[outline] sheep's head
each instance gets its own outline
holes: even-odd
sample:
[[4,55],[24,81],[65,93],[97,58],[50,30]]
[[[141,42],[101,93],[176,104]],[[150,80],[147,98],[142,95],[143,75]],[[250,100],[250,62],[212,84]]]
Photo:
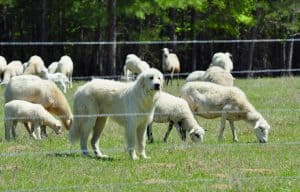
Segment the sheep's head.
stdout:
[[57,121],[54,126],[53,129],[54,130],[56,134],[61,134],[62,132],[62,125],[60,121]]
[[163,53],[163,56],[166,57],[170,54],[168,53],[170,53],[168,48],[164,48],[162,49]]
[[268,135],[270,127],[270,126],[267,122],[267,121],[263,119],[259,119],[255,124],[254,129],[256,136],[260,143],[266,143],[268,140]]
[[205,131],[202,127],[198,126],[200,127],[194,128],[189,132],[191,140],[194,142],[203,142]]

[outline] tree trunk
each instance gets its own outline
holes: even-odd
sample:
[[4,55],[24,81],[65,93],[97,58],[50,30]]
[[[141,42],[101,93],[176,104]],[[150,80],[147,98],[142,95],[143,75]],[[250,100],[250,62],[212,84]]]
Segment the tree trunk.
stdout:
[[[249,56],[248,61],[248,68],[249,74],[248,72],[248,77],[252,77],[253,76],[253,72],[251,72],[253,68],[253,60],[255,47],[255,43],[253,40],[250,44]],[[254,27],[251,32],[251,39],[256,39],[257,35],[256,32],[257,34],[257,29],[258,28]]]
[[[170,31],[169,36],[171,41],[177,41],[176,31],[176,27],[175,25],[177,16],[177,12],[175,8],[174,10],[173,7],[170,11],[171,22],[173,22],[170,25]],[[176,47],[176,43],[172,43],[171,48],[175,53]]]
[[291,41],[289,45],[290,45],[289,48],[289,54],[288,61],[287,70],[288,70],[287,74],[290,76],[292,75],[291,68],[292,70],[292,65],[293,53],[294,45],[294,41],[295,40]]
[[116,14],[115,12],[116,0],[109,0],[108,3],[108,8],[107,8],[109,20],[108,31],[108,41],[112,43],[108,45],[108,74],[112,75],[116,75]]
[[[41,27],[40,31],[41,29],[40,36],[40,40],[41,42],[45,42],[46,40],[46,22],[45,24],[46,20],[46,0],[41,0],[41,26],[39,27]],[[41,53],[41,57],[44,58],[45,58],[45,49],[44,45],[41,45],[40,49]]]
[[[192,71],[196,70],[197,68],[197,45],[198,44],[194,43],[192,45]],[[195,22],[196,18],[196,13],[194,9],[192,9],[191,16],[192,34],[193,41],[194,40],[196,40]]]

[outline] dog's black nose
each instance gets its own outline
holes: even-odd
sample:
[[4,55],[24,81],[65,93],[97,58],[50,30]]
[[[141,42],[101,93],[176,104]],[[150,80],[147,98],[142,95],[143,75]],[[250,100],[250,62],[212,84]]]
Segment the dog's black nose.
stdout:
[[155,85],[154,83],[154,89],[156,90],[160,90],[160,84],[156,83]]

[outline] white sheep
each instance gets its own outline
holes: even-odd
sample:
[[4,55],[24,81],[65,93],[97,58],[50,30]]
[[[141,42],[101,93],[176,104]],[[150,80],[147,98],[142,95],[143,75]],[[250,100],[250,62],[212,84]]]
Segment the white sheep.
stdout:
[[218,66],[224,68],[227,72],[231,73],[231,72],[233,69],[233,65],[231,57],[232,57],[231,53],[227,52],[226,53],[220,52],[218,52],[213,55],[212,60],[210,66],[210,67],[213,66]]
[[[13,100],[5,104],[4,109],[4,114],[5,120],[4,118],[5,130],[5,138],[8,142],[10,139],[10,133],[11,131],[15,140],[16,136],[16,132],[15,130],[18,122],[27,123],[31,123],[33,129],[28,129],[31,136],[36,139],[41,139],[41,135],[40,126],[43,125],[48,126],[54,130],[56,134],[62,133],[61,132],[62,123],[56,119],[46,110],[45,110],[43,106],[39,104],[34,104],[26,101],[20,100]],[[37,134],[37,137],[34,133],[34,130]]]
[[53,62],[48,66],[48,72],[51,73],[55,73],[57,69],[58,63],[57,61]]
[[171,84],[172,86],[172,82],[174,73],[177,73],[177,85],[179,85],[179,80],[180,64],[179,60],[176,54],[172,53],[170,53],[168,48],[163,48],[162,63],[163,72],[166,73],[170,73],[170,76],[168,75],[167,74],[166,81],[167,86],[169,81],[171,78]]
[[44,62],[40,56],[34,55],[35,56],[31,56],[26,65],[26,63],[23,65],[26,66],[27,64],[27,66],[24,70],[24,74],[28,75],[29,74],[34,75],[41,76],[41,72],[45,67]]
[[[165,143],[169,134],[172,129],[173,125],[175,126],[182,140],[185,140],[186,132],[187,130],[189,133],[191,138],[194,142],[198,141],[202,142],[205,132],[203,128],[198,124],[193,115],[189,107],[187,102],[183,99],[172,95],[162,91],[156,105],[154,117],[153,122],[160,123],[169,123],[169,127],[164,137]],[[151,123],[147,129],[147,134],[149,142],[153,142],[152,132],[152,128]]]
[[1,77],[2,79],[2,74],[3,74],[5,69],[7,65],[7,61],[6,61],[5,57],[4,57],[0,55],[0,82],[2,80]]
[[20,75],[24,74],[23,73],[24,68],[22,63],[20,62],[22,61],[14,60],[16,61],[12,61],[5,67],[3,76],[3,80],[1,84],[6,85],[12,77]]
[[186,82],[197,81],[205,81],[215,83],[220,85],[229,86],[233,86],[234,84],[234,78],[231,73],[228,72],[224,69],[220,67],[216,66],[211,66],[205,71],[195,71],[190,74],[186,79]]
[[146,62],[142,60],[137,56],[134,54],[128,54],[126,57],[125,64],[123,68],[125,78],[127,79],[125,80],[129,80],[129,76],[132,74],[139,74],[144,71],[150,68],[149,64]]
[[73,119],[73,115],[68,102],[65,96],[55,84],[51,81],[42,79],[37,76],[33,75],[23,75],[17,76],[12,78],[7,85],[4,94],[5,103],[6,103],[12,100],[24,100],[33,103],[41,104],[46,110],[53,114],[57,115],[61,120],[66,129],[69,129],[71,125]]
[[67,91],[67,86],[69,82],[68,78],[63,74],[59,72],[53,73],[54,74],[50,73],[49,73],[47,68],[44,68],[41,72],[41,76],[44,80],[45,79],[53,81],[65,94]]
[[68,88],[72,88],[72,81],[73,67],[73,63],[72,58],[67,55],[65,55],[61,57],[58,63],[57,67],[56,72],[59,72],[63,74],[67,77],[69,81]]
[[260,113],[256,111],[254,107],[248,100],[246,96],[243,91],[236,87],[223,86],[208,82],[188,82],[182,87],[181,91],[181,95],[188,103],[192,111],[205,118],[211,119],[221,117],[221,122],[218,140],[222,140],[226,121],[227,120],[229,121],[234,141],[238,141],[234,125],[234,121],[243,120],[249,123],[253,126],[256,136],[260,143],[264,143],[268,141],[268,135],[270,126]]

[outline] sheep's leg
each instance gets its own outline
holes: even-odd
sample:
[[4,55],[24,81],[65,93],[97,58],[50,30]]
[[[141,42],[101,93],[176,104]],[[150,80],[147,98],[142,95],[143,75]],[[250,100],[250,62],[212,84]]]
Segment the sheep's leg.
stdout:
[[5,139],[8,141],[10,141],[10,133],[13,126],[13,122],[10,120],[5,120],[5,124],[4,122],[5,128]]
[[34,130],[31,124],[30,126],[28,122],[25,122],[24,125],[30,136],[31,137],[34,139],[37,139],[36,134],[35,136]]
[[146,129],[147,125],[142,125],[137,128],[137,136],[138,150],[142,157],[142,158],[146,159],[150,158],[146,155],[145,147],[146,143],[145,135],[146,137]]
[[149,143],[153,143],[154,141],[152,131],[152,123],[154,122],[151,122],[147,127],[147,135],[148,141]]
[[131,159],[136,160],[138,159],[135,149],[135,142],[137,138],[136,139],[137,132],[136,134],[137,130],[135,129],[137,129],[134,125],[134,123],[132,121],[128,120],[129,121],[125,128],[125,134],[127,145],[127,149],[129,154],[131,158]]
[[34,131],[36,133],[37,137],[38,141],[39,140],[43,139],[41,137],[41,129],[39,125],[40,124],[34,123],[33,122],[33,126],[32,124],[33,128],[32,133]]
[[182,127],[182,122],[177,122],[174,124],[179,135],[182,141],[185,141],[186,139],[186,132]]
[[16,129],[17,123],[18,122],[14,121],[12,126],[12,130],[10,131],[12,131],[12,135],[15,140],[16,138]]
[[173,128],[173,126],[174,122],[172,121],[170,121],[169,124],[168,129],[164,136],[163,141],[166,142],[167,142],[167,139],[170,133]]
[[93,131],[93,133],[91,141],[91,145],[93,149],[95,156],[101,158],[108,158],[108,156],[102,153],[100,150],[99,146],[100,136],[104,128],[107,121],[107,117],[98,117],[95,124]]
[[221,123],[219,133],[218,140],[221,141],[224,139],[224,132],[227,116],[227,112],[222,112],[221,121]]
[[45,125],[41,125],[41,136],[46,137],[48,137],[46,129],[46,126]]
[[229,121],[232,133],[233,139],[234,142],[238,142],[238,140],[236,130],[234,125],[234,121]]

